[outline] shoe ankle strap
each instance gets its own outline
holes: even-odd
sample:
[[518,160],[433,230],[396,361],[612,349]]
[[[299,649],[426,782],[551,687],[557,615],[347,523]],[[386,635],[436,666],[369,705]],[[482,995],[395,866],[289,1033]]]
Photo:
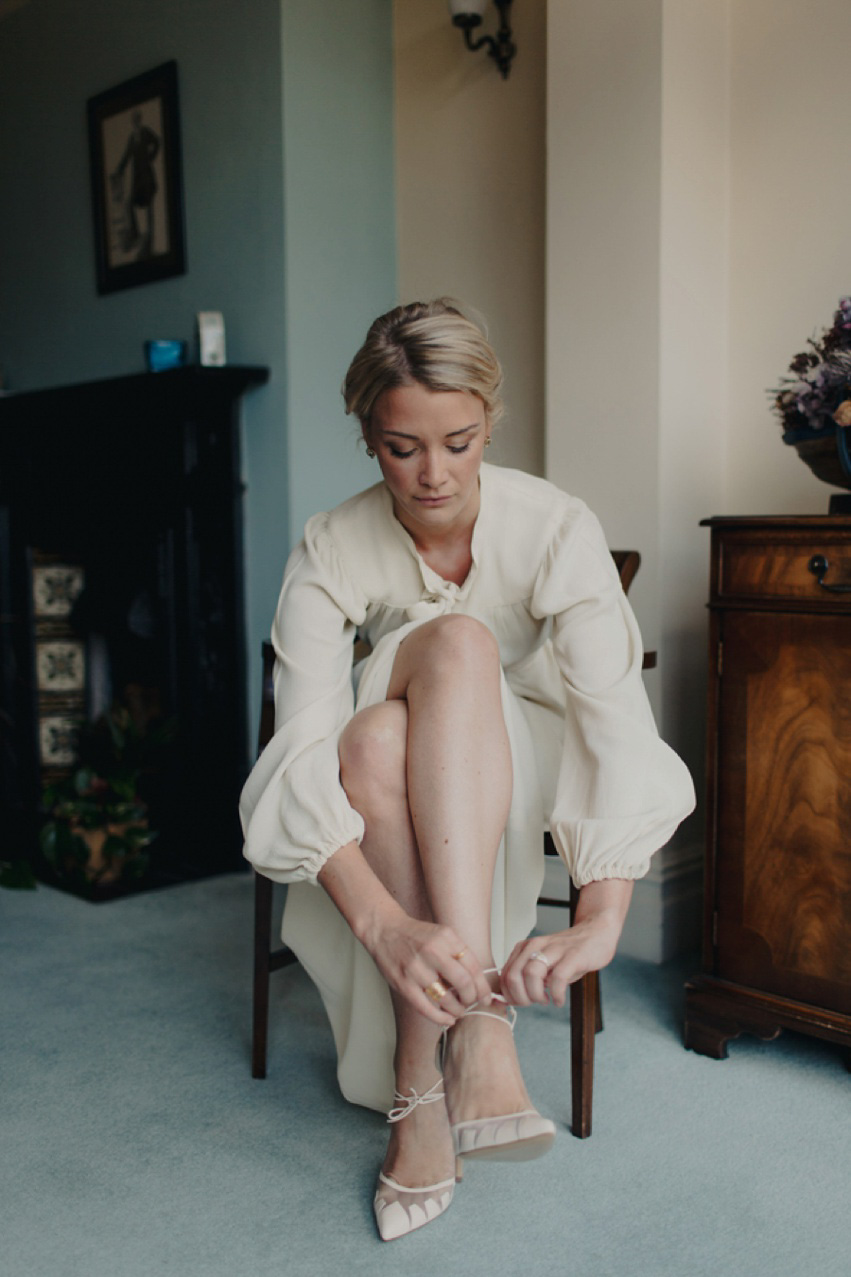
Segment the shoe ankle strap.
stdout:
[[412,1085],[410,1089],[410,1095],[404,1095],[396,1091],[393,1096],[397,1106],[390,1110],[387,1117],[388,1123],[395,1123],[405,1119],[417,1106],[438,1102],[446,1097],[442,1088],[442,1078],[438,1078],[436,1082],[424,1094],[419,1094]]
[[501,1002],[506,1007],[508,1014],[504,1016],[485,1009],[479,1009],[478,1003],[468,1007],[461,1018],[466,1018],[470,1016],[478,1016],[491,1018],[505,1025],[513,1034],[517,1018],[517,1009],[512,1005],[508,1004],[506,999],[500,995],[494,994],[492,1000]]
[[[505,1016],[483,1009],[479,1009],[481,1005],[481,999],[467,1007],[461,1019],[471,1015],[492,1018],[507,1026],[513,1034],[517,1018],[517,1012],[515,1007],[508,1003],[507,999],[500,993],[494,992],[491,998],[491,1002],[501,1002],[506,1008],[509,1015]],[[498,967],[484,969],[484,974],[501,974]]]

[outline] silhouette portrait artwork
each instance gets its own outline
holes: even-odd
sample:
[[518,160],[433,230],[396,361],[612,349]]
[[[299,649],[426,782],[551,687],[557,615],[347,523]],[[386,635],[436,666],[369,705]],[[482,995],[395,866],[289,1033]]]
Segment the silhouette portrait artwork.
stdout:
[[103,293],[185,272],[182,208],[176,64],[172,62],[88,101],[98,290]]
[[[111,265],[118,265],[127,256],[135,260],[143,260],[165,250],[164,234],[165,230],[162,215],[162,181],[157,172],[157,159],[161,152],[161,135],[144,122],[142,107],[132,111],[132,127],[122,155],[116,167],[109,173],[110,208],[108,249]],[[158,113],[159,101],[144,104],[150,114]],[[118,117],[109,131],[114,132],[120,118]],[[155,229],[159,230],[159,237],[155,237]]]

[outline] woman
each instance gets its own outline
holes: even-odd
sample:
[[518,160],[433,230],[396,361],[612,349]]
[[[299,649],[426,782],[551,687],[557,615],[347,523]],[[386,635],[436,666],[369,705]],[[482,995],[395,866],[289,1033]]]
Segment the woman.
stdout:
[[[500,409],[501,368],[480,329],[449,304],[439,301],[402,306],[377,319],[348,371],[343,392],[383,480],[330,513],[313,516],[287,567],[275,622],[277,731],[245,786],[242,808],[248,858],[272,879],[290,883],[282,933],[320,989],[336,1038],[341,1089],[349,1100],[384,1110],[395,1092],[389,1144],[375,1199],[379,1233],[387,1241],[442,1214],[453,1197],[456,1157],[527,1158],[547,1151],[556,1129],[534,1109],[525,1089],[511,1033],[518,1005],[565,1001],[567,984],[612,960],[633,884],[694,803],[691,781],[683,764],[658,737],[641,681],[641,640],[598,523],[582,502],[531,476],[482,464]],[[580,892],[575,924],[567,931],[529,939],[543,875],[542,832],[546,822]],[[354,636],[368,639],[373,652],[351,673]]]

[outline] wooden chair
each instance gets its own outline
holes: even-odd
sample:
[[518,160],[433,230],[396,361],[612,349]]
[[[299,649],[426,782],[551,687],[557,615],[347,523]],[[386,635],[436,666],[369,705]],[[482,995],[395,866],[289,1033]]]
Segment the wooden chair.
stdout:
[[[591,1133],[595,1033],[602,1029],[600,986],[598,973],[592,971],[570,986],[571,1072],[572,1134],[586,1139]],[[284,945],[272,950],[273,882],[255,870],[254,964],[253,995],[252,1078],[266,1078],[268,1030],[269,985],[272,973],[297,961],[296,955]],[[273,736],[275,715],[273,682],[274,652],[271,643],[265,642],[262,649],[263,667],[260,725],[258,735],[258,755]],[[637,551],[612,551],[624,591],[628,590],[640,565],[640,556]],[[571,881],[569,900],[541,896],[538,903],[568,908],[571,926],[574,918],[579,892]],[[557,855],[551,836],[548,831],[543,835],[545,855]],[[656,662],[655,652],[645,653],[643,668],[653,668]]]

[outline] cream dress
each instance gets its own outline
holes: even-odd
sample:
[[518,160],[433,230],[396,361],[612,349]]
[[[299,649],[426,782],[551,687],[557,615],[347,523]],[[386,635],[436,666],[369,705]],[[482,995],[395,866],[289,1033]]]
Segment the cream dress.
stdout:
[[[274,624],[276,732],[245,784],[240,806],[247,858],[270,879],[289,884],[282,934],[320,990],[335,1035],[341,1090],[350,1101],[385,1111],[392,1104],[394,1028],[388,986],[316,879],[324,863],[340,846],[363,837],[364,822],[349,804],[339,779],[338,738],[355,711],[383,700],[400,640],[425,621],[452,612],[476,617],[497,637],[501,654],[503,703],[514,767],[513,800],[497,863],[492,903],[492,942],[498,964],[533,927],[544,869],[542,833],[547,824],[576,885],[607,878],[638,879],[646,873],[652,856],[694,806],[694,790],[685,765],[659,737],[641,680],[641,638],[598,522],[583,503],[542,480],[517,471],[482,465],[480,511],[472,537],[473,568],[462,586],[445,581],[426,564],[393,512],[391,497],[383,482],[308,522],[303,541],[289,558]],[[356,634],[368,640],[374,650],[353,672],[351,655]]]

